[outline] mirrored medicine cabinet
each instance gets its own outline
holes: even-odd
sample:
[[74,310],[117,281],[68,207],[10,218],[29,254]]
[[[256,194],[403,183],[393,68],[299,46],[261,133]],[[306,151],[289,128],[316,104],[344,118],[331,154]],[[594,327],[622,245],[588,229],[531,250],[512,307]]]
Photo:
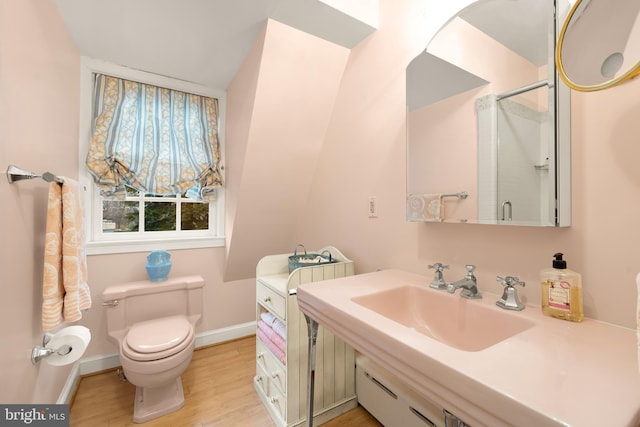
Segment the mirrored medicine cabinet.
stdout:
[[571,212],[570,177],[570,120],[569,89],[558,77],[554,61],[554,50],[559,30],[570,7],[568,0],[477,0],[449,20],[431,40],[424,51],[412,61],[406,69],[407,89],[407,221],[413,221],[558,227],[570,225]]

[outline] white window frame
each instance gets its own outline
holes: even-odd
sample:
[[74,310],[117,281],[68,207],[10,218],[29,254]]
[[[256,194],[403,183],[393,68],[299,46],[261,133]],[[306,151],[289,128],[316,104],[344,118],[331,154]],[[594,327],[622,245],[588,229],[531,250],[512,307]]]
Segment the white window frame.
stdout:
[[[123,233],[102,233],[102,200],[85,163],[91,137],[94,75],[98,73],[170,89],[218,99],[219,107],[218,127],[221,155],[221,165],[224,165],[225,140],[224,127],[226,116],[226,91],[209,88],[196,84],[125,67],[87,57],[81,57],[80,85],[79,152],[79,182],[85,189],[85,222],[87,255],[140,252],[162,249],[188,249],[212,247],[223,247],[225,243],[224,230],[224,187],[216,191],[217,196],[209,215],[209,230],[205,231],[198,230],[178,231],[180,237],[176,237],[176,232],[163,232],[159,231]],[[224,179],[224,167],[221,171]]]

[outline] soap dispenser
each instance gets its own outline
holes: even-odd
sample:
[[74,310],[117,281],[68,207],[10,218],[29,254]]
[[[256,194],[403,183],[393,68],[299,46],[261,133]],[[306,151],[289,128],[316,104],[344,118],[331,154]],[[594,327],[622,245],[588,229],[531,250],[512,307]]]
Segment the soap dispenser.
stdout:
[[555,253],[552,268],[543,269],[541,273],[542,295],[542,311],[545,315],[576,322],[583,321],[583,308],[581,275],[578,273],[567,268],[567,264],[563,257],[563,253]]

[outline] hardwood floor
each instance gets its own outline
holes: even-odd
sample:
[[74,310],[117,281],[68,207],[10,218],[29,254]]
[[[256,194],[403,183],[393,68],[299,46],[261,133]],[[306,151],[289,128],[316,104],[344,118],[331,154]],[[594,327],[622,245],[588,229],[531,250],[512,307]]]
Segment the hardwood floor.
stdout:
[[[185,406],[176,412],[143,424],[144,427],[174,427],[190,426],[211,427],[215,426],[226,427],[271,427],[275,426],[254,390],[252,380],[255,374],[255,336],[233,341],[196,350],[189,367],[182,377],[185,399]],[[135,426],[132,420],[135,386],[125,381],[121,381],[114,370],[82,378],[70,409],[70,426],[86,427],[107,426]],[[361,407],[358,407],[324,424],[325,427],[380,427],[380,423]]]

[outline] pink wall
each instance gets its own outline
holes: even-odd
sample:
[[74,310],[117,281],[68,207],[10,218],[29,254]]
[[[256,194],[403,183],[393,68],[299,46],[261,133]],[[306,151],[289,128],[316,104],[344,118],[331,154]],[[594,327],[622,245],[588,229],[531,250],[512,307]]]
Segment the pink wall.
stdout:
[[[227,113],[226,134],[227,141],[234,141],[230,144],[225,144],[225,161],[227,171],[225,185],[225,235],[227,239],[233,239],[233,234],[238,203],[238,196],[240,192],[244,162],[248,144],[252,116],[254,107],[262,54],[266,32],[266,25],[265,25],[249,53],[227,89]],[[230,246],[226,245],[227,255]]]
[[[29,0],[0,0],[0,156],[3,172],[10,163],[40,172],[49,170],[64,176],[77,177],[77,151],[79,84],[79,56],[59,17],[53,1]],[[40,310],[42,272],[45,216],[48,184],[42,180],[12,185],[3,177],[0,181],[0,197],[4,202],[1,216],[3,244],[0,249],[0,281],[2,285],[3,303],[0,312],[0,335],[4,341],[0,355],[0,403],[50,402],[56,399],[71,367],[54,368],[44,365],[32,366],[29,358],[32,347],[42,341]]]
[[[296,244],[291,243],[300,210],[314,189],[310,186],[318,157],[323,143],[349,50],[273,20],[267,20],[263,42],[258,40],[261,50],[254,48],[229,87],[228,98],[234,112],[240,104],[253,107],[243,109],[241,117],[227,116],[232,135],[227,139],[228,151],[234,164],[242,163],[242,169],[235,173],[230,170],[236,201],[232,221],[233,234],[227,236],[228,253],[225,276],[226,281],[255,276],[255,265],[265,254],[291,252]],[[256,85],[255,76],[248,71],[258,68],[259,72]]]
[[[295,221],[273,226],[290,235],[287,248],[301,241],[310,248],[333,244],[356,261],[357,273],[392,267],[425,274],[425,284],[429,281],[426,265],[438,261],[452,265],[445,277],[450,280],[463,276],[465,262],[477,264],[480,290],[498,293],[501,289],[494,276],[513,273],[528,283],[523,292],[531,304],[539,304],[538,270],[548,266],[555,251],[565,251],[570,267],[583,273],[586,315],[630,327],[635,325],[635,276],[640,267],[636,251],[640,228],[634,225],[640,215],[640,175],[638,171],[640,120],[639,81],[600,93],[573,94],[573,226],[565,229],[548,229],[450,224],[418,224],[405,222],[405,66],[426,46],[426,36],[433,29],[425,28],[420,0],[380,0],[380,28],[350,52],[324,126],[316,128],[310,137],[322,139],[311,167],[303,169],[311,176],[303,204],[296,204]],[[38,171],[51,170],[62,175],[77,176],[78,85],[79,58],[59,18],[52,0],[0,0],[0,157],[3,168],[12,163]],[[69,369],[30,365],[29,350],[42,339],[39,312],[46,183],[40,180],[11,186],[0,179],[0,196],[5,202],[2,218],[1,280],[5,302],[0,317],[0,331],[3,338],[0,402],[51,402],[56,400]],[[254,320],[254,280],[224,281],[225,249],[174,251],[174,274],[202,274],[207,281],[205,299],[207,310],[201,330],[210,330]],[[87,355],[111,353],[116,349],[104,340],[103,313],[98,299],[103,288],[114,282],[144,279],[144,253],[89,257],[89,271],[95,306],[80,323],[89,326],[95,335]],[[241,169],[226,171],[231,186],[238,189],[234,206],[270,190],[280,199],[287,188],[271,188],[263,183],[235,186]],[[242,222],[235,222],[233,235],[261,220],[262,210],[250,208]],[[377,196],[379,218],[367,219],[368,196]],[[235,165],[244,165],[254,149],[247,143],[248,153],[240,153]],[[283,150],[278,154],[293,164],[298,160],[294,152]],[[239,254],[254,243],[247,238],[237,249]],[[251,102],[249,89],[238,102]],[[282,111],[274,109],[271,118],[277,121]],[[300,86],[312,85],[316,82],[302,78]],[[261,110],[261,122],[271,117]],[[261,62],[252,57],[250,68]],[[258,232],[253,241],[265,238]],[[324,54],[334,57],[330,48]]]

